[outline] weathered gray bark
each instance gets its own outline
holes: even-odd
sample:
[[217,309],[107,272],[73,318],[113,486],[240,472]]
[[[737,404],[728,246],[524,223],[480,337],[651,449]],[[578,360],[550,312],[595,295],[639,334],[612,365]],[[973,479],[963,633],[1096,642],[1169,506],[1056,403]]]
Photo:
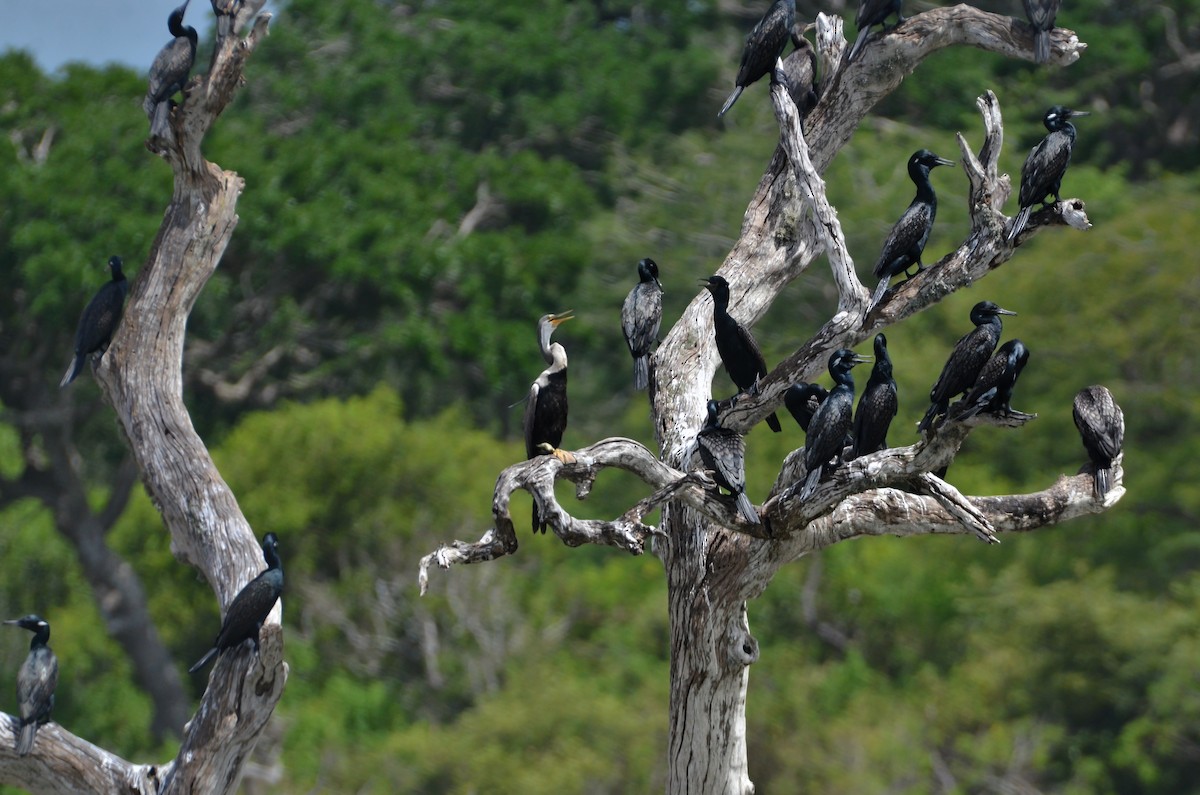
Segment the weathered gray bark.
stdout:
[[[204,160],[200,149],[205,133],[232,98],[242,79],[246,59],[265,35],[269,15],[261,15],[247,37],[228,36],[218,41],[208,75],[190,80],[184,103],[173,113],[171,140],[149,143],[171,166],[175,176],[174,193],[147,263],[138,271],[120,328],[94,374],[116,414],[144,483],[170,532],[175,554],[203,571],[223,607],[264,566],[259,544],[193,427],[182,399],[182,356],[186,321],[197,297],[215,269],[237,223],[236,202],[244,184],[239,177]],[[199,711],[185,728],[179,756],[163,765],[135,765],[104,752],[52,723],[40,730],[32,755],[19,759],[13,750],[11,717],[0,720],[0,781],[43,792],[229,793],[235,789],[244,763],[279,700],[286,677],[278,606],[264,627],[257,655],[247,647],[224,655],[215,663]],[[238,15],[239,30],[253,18],[248,4]]]
[[[419,576],[422,592],[428,585],[428,567],[480,562],[517,551],[517,539],[507,505],[514,489],[530,490],[556,534],[567,544],[606,543],[640,555],[651,538],[665,565],[671,633],[671,685],[667,792],[745,795],[754,789],[746,769],[745,708],[749,666],[758,659],[758,644],[749,631],[745,602],[761,594],[781,566],[839,541],[863,535],[969,533],[992,543],[998,533],[1030,530],[1109,508],[1124,494],[1119,484],[1102,503],[1094,498],[1090,473],[1063,479],[1041,493],[1000,497],[968,497],[932,473],[950,462],[971,430],[980,425],[1017,426],[1032,420],[1028,415],[978,416],[964,422],[951,418],[920,443],[863,456],[842,467],[806,501],[798,500],[805,473],[799,455],[788,456],[769,499],[761,508],[762,526],[749,526],[709,479],[689,462],[718,359],[713,338],[711,299],[701,290],[655,353],[651,406],[661,458],[633,440],[609,439],[571,453],[522,462],[500,473],[493,503],[494,526],[476,543],[453,541],[422,559]],[[853,66],[841,64],[845,43],[839,18],[818,17],[817,48],[827,77],[820,100],[801,126],[795,106],[781,86],[771,86],[771,97],[780,123],[781,141],[747,209],[741,235],[719,271],[734,287],[733,312],[743,324],[753,325],[780,292],[822,253],[827,253],[839,293],[838,310],[822,328],[762,380],[757,397],[744,396],[722,416],[722,425],[744,432],[780,406],[788,385],[821,374],[831,350],[855,345],[880,330],[927,307],[1003,265],[1023,241],[1004,240],[1009,179],[996,168],[1003,136],[998,103],[990,92],[979,99],[985,138],[978,155],[959,137],[970,185],[971,233],[956,250],[896,290],[868,315],[868,290],[860,283],[820,175],[872,106],[893,89],[932,51],[961,44],[1032,60],[1032,30],[1023,23],[962,5],[920,13],[866,48]],[[618,467],[636,474],[657,491],[613,521],[577,520],[556,501],[552,484],[563,477],[586,487],[603,467]],[[1033,228],[1049,224],[1087,225],[1082,202],[1073,199],[1037,214]],[[1054,31],[1052,61],[1063,66],[1076,60],[1084,47],[1069,30]],[[662,503],[662,528],[646,526],[641,517]]]

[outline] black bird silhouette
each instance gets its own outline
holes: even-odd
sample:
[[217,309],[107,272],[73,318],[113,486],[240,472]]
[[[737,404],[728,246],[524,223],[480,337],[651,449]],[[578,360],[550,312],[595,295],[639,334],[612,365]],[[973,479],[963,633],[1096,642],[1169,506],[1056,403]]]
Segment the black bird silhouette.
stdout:
[[1012,394],[1016,383],[1029,358],[1029,351],[1020,339],[1012,339],[1001,345],[981,370],[979,377],[964,401],[964,407],[958,418],[964,420],[983,412],[1003,414],[1011,413]]
[[888,29],[885,23],[886,18],[895,13],[898,26],[905,19],[901,12],[902,0],[861,0],[856,19],[856,25],[858,32],[855,42],[847,58],[847,63],[853,62],[868,37],[871,27],[877,24],[883,25],[885,33]]
[[1108,389],[1098,384],[1083,389],[1076,395],[1073,406],[1074,421],[1091,460],[1095,466],[1094,494],[1101,500],[1111,488],[1111,470],[1113,462],[1120,454],[1123,446],[1124,426],[1123,412]]
[[821,403],[828,395],[828,390],[815,383],[798,382],[790,387],[784,395],[784,404],[786,408],[803,430],[807,433],[811,420]]
[[887,448],[886,435],[898,410],[897,386],[892,374],[893,369],[884,334],[878,333],[874,340],[874,365],[869,379],[860,398],[854,417],[854,439],[852,459]]
[[909,267],[915,264],[919,273],[923,268],[921,257],[935,220],[937,208],[937,199],[930,180],[930,170],[937,166],[955,166],[953,161],[940,157],[925,148],[914,153],[908,161],[908,174],[917,187],[915,198],[890,231],[873,270],[874,274],[880,281],[872,297],[871,306],[877,305],[886,292],[891,278],[902,273],[906,274]]
[[840,459],[853,426],[854,382],[851,371],[854,366],[870,360],[848,349],[840,349],[831,355],[827,368],[836,386],[820,404],[810,423],[806,437],[805,462],[808,475],[800,497],[801,501],[809,499],[821,480],[824,469],[832,459]]
[[1050,57],[1050,38],[1049,33],[1055,26],[1056,16],[1061,7],[1061,0],[1023,0],[1024,8],[1030,23],[1034,29],[1034,51],[1036,63],[1041,64],[1046,63]]
[[981,301],[972,308],[969,319],[976,325],[973,330],[958,340],[930,394],[931,405],[917,428],[920,432],[928,431],[936,417],[945,415],[950,400],[957,395],[965,393],[973,387],[996,347],[1002,330],[1000,315],[1015,315],[1016,313],[1003,309],[989,301]]
[[[727,280],[717,274],[699,282],[713,295],[715,340],[720,357],[729,376],[740,391],[756,390],[758,380],[768,374],[766,363],[757,343],[751,334],[729,314],[730,288]],[[781,432],[781,424],[773,411],[765,420],[773,432]]]
[[256,651],[259,646],[259,636],[262,625],[282,594],[284,583],[284,575],[278,551],[278,539],[272,531],[263,537],[262,547],[267,569],[260,573],[239,591],[230,604],[212,648],[193,665],[188,672],[194,673],[202,668],[212,659],[225,650],[237,647],[247,640],[252,640]]
[[[568,361],[565,350],[560,343],[551,343],[551,336],[558,325],[573,318],[571,310],[561,313],[543,315],[538,322],[538,336],[541,353],[548,365],[530,385],[523,422],[527,459],[549,453],[540,445],[549,444],[552,451],[560,446],[568,419],[567,377]],[[545,532],[546,526],[542,521],[535,500],[532,513],[532,525],[535,532]]]
[[81,315],[76,332],[73,359],[60,383],[60,388],[65,387],[79,375],[88,356],[97,352],[103,355],[118,325],[128,289],[128,282],[122,270],[122,259],[114,255],[108,262],[112,277],[97,293],[88,304]]
[[32,749],[39,726],[48,722],[54,703],[54,693],[58,677],[58,661],[48,645],[50,630],[49,623],[37,615],[31,614],[18,619],[8,620],[3,623],[21,627],[35,633],[30,645],[30,651],[18,673],[17,684],[17,693],[20,712],[20,729],[15,750],[19,756],[27,756]]
[[634,386],[638,391],[648,387],[650,351],[657,339],[661,321],[663,291],[658,278],[659,270],[656,262],[648,257],[638,261],[639,282],[630,290],[623,303],[621,314],[623,335],[634,361]]
[[733,91],[728,97],[718,114],[718,118],[722,117],[734,104],[746,86],[750,85],[773,71],[776,63],[788,43],[795,18],[795,0],[775,0],[747,37]]
[[1072,117],[1091,115],[1087,112],[1072,110],[1061,105],[1055,105],[1048,110],[1043,121],[1048,133],[1031,151],[1023,164],[1019,198],[1019,210],[1007,236],[1008,241],[1015,239],[1025,227],[1035,204],[1049,205],[1045,198],[1052,194],[1055,202],[1061,201],[1060,194],[1061,182],[1070,162],[1076,135],[1075,127],[1069,122]]
[[739,513],[752,524],[760,524],[760,519],[745,491],[744,463],[745,449],[742,435],[733,430],[722,428],[719,422],[719,404],[711,399],[707,405],[707,423],[698,433],[696,440],[698,450],[705,468],[713,472],[713,477],[717,485],[729,491],[735,497]]
[[169,133],[169,119],[172,96],[183,89],[194,63],[198,37],[197,31],[191,26],[183,27],[183,18],[190,0],[186,0],[183,4],[171,12],[168,18],[168,30],[174,38],[163,47],[156,56],[150,68],[148,88],[142,108],[150,121],[150,137],[155,138],[166,138]]

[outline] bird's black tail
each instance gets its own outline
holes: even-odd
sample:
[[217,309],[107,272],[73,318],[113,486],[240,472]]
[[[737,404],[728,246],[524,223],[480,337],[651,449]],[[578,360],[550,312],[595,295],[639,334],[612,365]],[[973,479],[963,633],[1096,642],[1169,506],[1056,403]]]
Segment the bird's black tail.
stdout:
[[722,117],[733,105],[739,97],[743,90],[743,86],[735,86],[734,90],[731,93],[718,113],[718,119]]
[[60,382],[60,388],[64,388],[76,378],[82,370],[86,359],[86,354],[81,353],[77,353],[74,357],[65,374]]
[[1022,207],[1014,220],[1007,236],[1007,241],[1011,242],[1022,232],[1026,225],[1032,211],[1032,207]]
[[935,418],[940,412],[939,405],[933,402],[918,425],[918,431],[922,433],[926,432],[931,426]]
[[38,727],[38,723],[36,719],[32,719],[27,722],[23,722],[21,726],[16,747],[16,751],[19,756],[26,756],[31,752]]
[[766,418],[767,424],[772,431],[777,433],[781,432],[782,428],[777,416],[774,412]]
[[1048,31],[1042,31],[1040,30],[1035,33],[1034,49],[1035,59],[1036,63],[1041,64],[1047,63],[1050,58],[1050,36]]
[[745,519],[753,524],[760,524],[761,521],[751,501],[743,491],[738,494],[736,502],[739,512]]
[[1111,487],[1111,469],[1108,467],[1097,467],[1095,475],[1095,494],[1097,498],[1103,499]]
[[649,355],[643,355],[634,358],[634,384],[635,390],[645,390],[648,386],[649,364]]
[[853,62],[869,35],[870,31],[870,26],[866,26],[859,31],[855,41],[847,58],[847,63]]
[[882,301],[888,290],[890,281],[890,276],[884,276],[877,285],[871,299],[868,309],[869,311]]
[[171,104],[170,100],[167,99],[160,102],[155,106],[152,119],[151,120],[150,133],[151,138],[166,139],[169,135],[170,128],[169,123]]
[[212,659],[218,654],[219,649],[215,646],[214,646],[200,659],[187,670],[189,674],[194,673],[201,669]]
[[800,495],[800,502],[807,501],[815,491],[819,483],[822,470],[822,466],[818,465],[808,474],[803,488]]

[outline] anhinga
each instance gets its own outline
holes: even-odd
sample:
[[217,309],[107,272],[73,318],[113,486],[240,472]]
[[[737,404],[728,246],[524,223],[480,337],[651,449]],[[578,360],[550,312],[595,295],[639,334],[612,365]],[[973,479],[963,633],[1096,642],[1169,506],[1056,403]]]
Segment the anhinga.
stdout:
[[714,481],[721,487],[726,489],[735,497],[739,513],[750,523],[759,525],[760,519],[745,491],[744,463],[745,453],[744,439],[740,433],[720,426],[718,401],[710,400],[707,404],[707,421],[696,437],[697,448],[705,468],[713,472]]
[[937,166],[955,166],[954,161],[942,158],[925,148],[914,153],[908,161],[908,173],[917,189],[914,199],[890,231],[873,270],[874,274],[880,281],[872,297],[871,306],[877,305],[886,292],[891,278],[902,273],[906,275],[909,267],[915,264],[919,272],[923,267],[921,258],[935,220],[937,208],[937,199],[930,180],[930,170]]
[[892,374],[893,369],[884,334],[878,333],[874,340],[874,365],[869,379],[859,400],[853,422],[854,441],[852,459],[887,448],[886,438],[890,425],[898,410],[897,386]]
[[1111,487],[1111,470],[1113,462],[1121,453],[1124,433],[1124,420],[1122,411],[1107,388],[1095,385],[1083,389],[1076,395],[1073,407],[1074,421],[1091,460],[1096,468],[1094,486],[1094,494],[1101,500]]
[[718,118],[722,117],[733,105],[745,88],[771,72],[789,41],[795,17],[795,0],[775,0],[747,37],[733,91],[728,97],[718,114]]
[[1002,414],[1011,414],[1011,403],[1014,387],[1029,358],[1029,351],[1020,339],[1014,339],[1006,342],[998,348],[982,369],[976,382],[964,400],[964,408],[958,418],[964,420],[983,412]]
[[260,573],[239,591],[230,604],[212,648],[207,652],[188,670],[189,674],[198,671],[221,652],[238,646],[250,639],[258,650],[260,629],[282,593],[284,584],[284,575],[278,551],[278,539],[272,531],[263,537],[262,548],[267,569]]
[[658,278],[660,272],[657,265],[650,257],[638,261],[639,282],[630,290],[623,303],[621,314],[622,329],[626,343],[634,360],[634,386],[638,391],[648,387],[650,351],[657,339],[661,321],[663,290]]
[[[713,295],[715,341],[720,357],[729,376],[740,391],[756,390],[758,380],[767,375],[766,363],[757,343],[751,334],[729,314],[730,288],[727,280],[717,274],[699,282]],[[773,432],[781,432],[781,424],[773,411],[765,420]]]
[[828,370],[836,385],[820,404],[809,425],[805,447],[805,462],[808,475],[799,499],[807,500],[817,488],[825,468],[831,460],[840,459],[853,425],[854,391],[855,387],[851,371],[854,366],[870,360],[848,349],[841,349],[832,354],[828,363]]
[[17,692],[20,715],[20,728],[15,750],[19,756],[27,756],[32,749],[39,726],[47,722],[54,704],[54,692],[58,677],[58,661],[48,645],[51,630],[48,622],[36,615],[31,614],[18,619],[8,620],[3,623],[21,627],[35,633],[30,645],[30,650],[18,673]]
[[905,19],[901,12],[902,0],[861,0],[856,19],[858,34],[847,59],[847,63],[853,62],[868,36],[871,27],[877,24],[884,25],[884,32],[888,30],[885,23],[886,18],[895,13],[898,26]]
[[[568,414],[567,381],[568,360],[565,350],[560,343],[551,343],[551,337],[557,326],[573,317],[570,310],[562,313],[544,315],[538,321],[538,335],[540,350],[548,366],[542,371],[531,385],[528,395],[523,424],[527,459],[546,454],[538,445],[547,444],[554,449],[559,448],[567,423]],[[545,533],[545,524],[541,521],[535,500],[532,515],[533,530]]]
[[1045,64],[1050,59],[1050,38],[1049,33],[1055,26],[1056,16],[1061,7],[1061,0],[1023,0],[1024,8],[1030,23],[1034,29],[1034,46],[1035,62],[1039,64]]
[[118,325],[128,289],[128,282],[122,270],[122,259],[113,255],[107,263],[111,273],[111,280],[105,283],[84,309],[77,326],[74,347],[74,357],[60,383],[60,388],[67,386],[79,375],[88,356],[97,352],[103,355]]
[[172,96],[183,89],[194,63],[198,38],[197,31],[191,26],[183,27],[183,18],[190,0],[186,0],[183,4],[171,12],[168,18],[168,30],[174,38],[159,51],[150,67],[148,89],[142,106],[150,121],[150,137],[155,138],[165,138],[168,134]]
[[1088,112],[1073,110],[1056,104],[1048,110],[1043,121],[1048,133],[1031,151],[1023,164],[1019,196],[1019,211],[1007,236],[1008,241],[1015,239],[1025,227],[1035,204],[1047,205],[1046,198],[1052,194],[1056,202],[1061,201],[1060,194],[1061,182],[1070,162],[1077,131],[1069,119],[1079,116],[1087,116]]
[[989,301],[981,301],[972,308],[970,318],[976,327],[958,340],[930,394],[931,405],[917,428],[922,432],[928,430],[935,418],[945,414],[950,400],[954,397],[970,390],[995,349],[1002,331],[1001,315],[1015,315],[1016,313],[1003,309]]

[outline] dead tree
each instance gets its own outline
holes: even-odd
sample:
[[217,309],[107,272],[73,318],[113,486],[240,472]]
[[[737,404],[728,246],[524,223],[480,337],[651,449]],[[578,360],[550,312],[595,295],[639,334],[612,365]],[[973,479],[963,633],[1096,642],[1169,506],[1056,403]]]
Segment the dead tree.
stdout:
[[[198,568],[211,584],[222,606],[227,606],[238,590],[264,567],[258,541],[192,425],[182,398],[182,360],[186,322],[198,296],[217,266],[237,223],[236,203],[244,184],[239,176],[204,160],[200,149],[205,135],[241,84],[246,61],[267,32],[269,14],[258,14],[254,3],[240,4],[229,33],[217,40],[208,74],[190,79],[181,104],[171,113],[170,135],[147,142],[149,148],[168,162],[174,173],[174,192],[146,263],[137,273],[119,330],[104,356],[94,365],[94,374],[122,429],[143,482],[167,526],[176,556]],[[200,708],[185,728],[179,755],[164,764],[132,764],[51,723],[39,730],[33,754],[23,758],[15,756],[12,716],[0,721],[0,781],[41,793],[229,793],[235,789],[246,760],[280,699],[288,670],[283,658],[278,605],[262,632],[260,653],[243,649],[223,655],[213,668]]]
[[[529,490],[555,534],[567,545],[604,544],[642,554],[649,538],[665,565],[671,640],[668,793],[753,793],[747,770],[745,706],[749,669],[760,653],[747,621],[746,602],[761,594],[782,566],[843,540],[866,535],[971,534],[992,542],[999,533],[1031,530],[1111,507],[1124,492],[1118,484],[1103,502],[1094,499],[1091,474],[1064,477],[1040,493],[993,497],[967,497],[934,473],[950,462],[971,430],[981,424],[1020,425],[1030,417],[981,415],[962,422],[950,419],[918,444],[865,455],[840,468],[806,502],[798,499],[806,475],[796,453],[785,461],[757,526],[744,520],[704,473],[690,469],[689,454],[703,421],[717,359],[709,298],[700,290],[654,355],[651,408],[660,455],[630,439],[607,439],[576,451],[520,463],[499,474],[492,505],[494,524],[477,542],[451,542],[422,559],[419,576],[422,592],[428,585],[428,567],[482,562],[517,552],[518,542],[508,504],[515,489]],[[827,200],[821,175],[870,109],[935,50],[961,44],[1032,61],[1033,29],[1021,22],[962,5],[919,13],[865,49],[855,63],[846,67],[841,19],[819,15],[816,44],[826,77],[819,102],[804,119],[803,133],[795,104],[779,83],[770,88],[782,138],[746,211],[741,234],[719,271],[735,286],[738,321],[753,325],[783,288],[825,252],[840,295],[836,313],[761,382],[759,392],[722,414],[722,425],[744,432],[779,407],[788,385],[820,376],[833,349],[853,346],[1004,265],[1025,237],[1007,243],[1003,207],[1011,192],[1010,179],[997,168],[1003,135],[999,105],[991,91],[977,100],[985,130],[977,153],[960,133],[958,140],[969,181],[970,233],[954,252],[898,288],[868,314],[869,292],[856,275],[837,216]],[[609,466],[632,472],[655,491],[611,521],[576,519],[555,499],[554,481],[567,478],[584,498],[598,472]],[[1069,199],[1037,213],[1027,235],[1046,225],[1088,226],[1081,200]],[[1075,62],[1085,47],[1070,30],[1054,30],[1052,63],[1061,66]],[[661,505],[662,527],[646,526],[642,517]]]

